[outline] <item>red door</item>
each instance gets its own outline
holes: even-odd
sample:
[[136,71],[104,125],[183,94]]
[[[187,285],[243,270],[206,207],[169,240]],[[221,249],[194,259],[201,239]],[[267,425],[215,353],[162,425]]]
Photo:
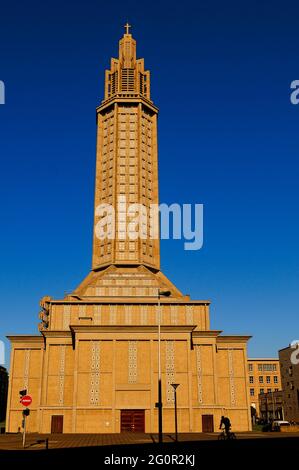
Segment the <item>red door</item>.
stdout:
[[210,433],[214,432],[214,419],[213,415],[202,415],[202,432],[206,433]]
[[145,411],[143,410],[121,410],[121,432],[145,432]]
[[54,415],[52,416],[51,425],[51,433],[55,434],[58,433],[63,433],[63,415]]

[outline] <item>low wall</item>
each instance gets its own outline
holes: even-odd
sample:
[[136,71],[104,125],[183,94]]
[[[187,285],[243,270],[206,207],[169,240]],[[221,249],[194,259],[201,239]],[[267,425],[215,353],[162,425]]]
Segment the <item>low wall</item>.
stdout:
[[289,433],[295,432],[299,432],[299,425],[293,425],[289,426],[281,426],[280,431],[280,432]]

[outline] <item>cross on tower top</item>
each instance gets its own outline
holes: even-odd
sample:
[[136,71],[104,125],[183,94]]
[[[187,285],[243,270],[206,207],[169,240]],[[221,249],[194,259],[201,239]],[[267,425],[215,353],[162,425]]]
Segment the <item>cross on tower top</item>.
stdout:
[[129,31],[129,30],[131,27],[131,25],[127,22],[124,26],[126,30],[126,34],[130,34]]

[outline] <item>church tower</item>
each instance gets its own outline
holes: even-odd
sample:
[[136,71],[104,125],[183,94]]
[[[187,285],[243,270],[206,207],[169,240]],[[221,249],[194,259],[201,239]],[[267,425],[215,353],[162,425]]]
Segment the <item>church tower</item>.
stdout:
[[88,276],[68,297],[91,298],[101,296],[109,298],[124,298],[140,297],[157,299],[159,289],[170,291],[172,298],[186,298],[160,270],[160,251],[158,202],[158,170],[157,125],[158,109],[151,100],[150,89],[150,72],[145,70],[144,59],[136,59],[136,43],[129,31],[130,25],[126,23],[124,36],[120,39],[118,58],[112,58],[110,68],[105,74],[104,100],[97,108],[97,138],[92,268]]
[[[158,204],[157,132],[157,120],[158,110],[150,99],[150,72],[144,70],[144,59],[136,59],[136,43],[129,31],[128,23],[125,34],[119,42],[119,55],[117,59],[112,58],[110,70],[105,71],[105,98],[97,110],[97,155],[95,197],[95,222],[92,269],[96,270],[111,265],[143,265],[153,270],[159,271],[160,264],[158,219],[157,214],[151,213],[151,207]],[[114,208],[114,220],[109,227],[113,232],[111,237],[100,238],[99,231],[100,208],[107,204]],[[134,204],[144,209],[138,228],[138,238],[134,239],[134,233],[128,233],[130,227],[127,213],[130,206],[131,215],[134,219]]]

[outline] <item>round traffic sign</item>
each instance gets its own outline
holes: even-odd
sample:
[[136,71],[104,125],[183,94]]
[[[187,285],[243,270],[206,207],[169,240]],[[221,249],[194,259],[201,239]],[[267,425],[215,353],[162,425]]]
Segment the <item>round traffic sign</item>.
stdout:
[[28,395],[25,395],[20,401],[20,402],[23,406],[27,406],[26,407],[31,405],[32,401],[32,397]]

